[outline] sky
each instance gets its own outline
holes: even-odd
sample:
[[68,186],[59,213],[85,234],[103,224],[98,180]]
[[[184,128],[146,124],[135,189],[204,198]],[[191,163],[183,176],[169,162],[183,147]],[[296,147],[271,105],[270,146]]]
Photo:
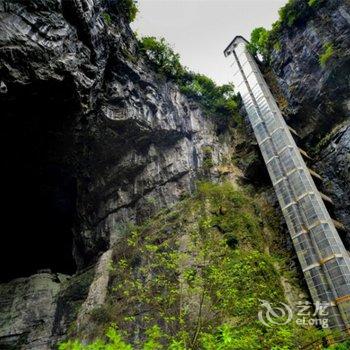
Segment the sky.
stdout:
[[278,10],[287,0],[137,0],[139,11],[136,20],[132,24],[132,28],[141,36],[149,36],[164,37],[171,45],[174,50],[180,54],[182,64],[191,70],[207,75],[219,84],[230,82],[230,69],[227,61],[222,54],[224,50],[236,35],[242,35],[248,39],[253,28],[262,27],[270,28],[272,23],[278,18]]

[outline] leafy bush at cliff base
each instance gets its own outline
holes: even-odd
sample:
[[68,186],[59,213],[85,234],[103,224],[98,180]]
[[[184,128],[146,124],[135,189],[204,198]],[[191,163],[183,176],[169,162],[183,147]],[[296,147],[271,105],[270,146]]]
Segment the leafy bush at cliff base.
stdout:
[[[201,335],[200,344],[197,349],[208,350],[256,350],[261,348],[256,347],[259,342],[259,338],[260,334],[253,329],[251,334],[242,340],[242,338],[237,338],[237,332],[230,326],[226,324],[217,328],[213,334],[205,333]],[[125,342],[115,326],[112,326],[106,331],[106,340],[98,339],[89,344],[85,344],[77,340],[63,343],[59,345],[58,350],[134,350],[133,346]],[[174,339],[166,347],[161,341],[163,335],[158,326],[154,326],[148,332],[148,337],[141,350],[190,350],[182,342]],[[283,350],[296,349],[285,344],[293,345],[291,333],[287,327],[279,326],[269,333],[265,334],[266,337],[276,338],[277,333],[281,339],[281,345],[275,345],[264,349],[277,350]],[[323,350],[348,350],[350,347],[350,340],[340,344],[336,344],[326,348]]]
[[323,0],[289,0],[279,11],[279,18],[276,22],[272,24],[272,29],[270,30],[260,27],[253,30],[251,34],[249,50],[255,55],[258,53],[263,56],[264,60],[268,62],[270,54],[273,49],[280,48],[280,44],[278,38],[281,29],[286,28],[290,28],[295,25],[299,21],[306,21],[315,10],[326,2]]
[[349,350],[350,348],[350,340],[349,340],[347,341],[346,341],[340,344],[335,344],[325,349],[326,350]]
[[198,102],[208,114],[224,118],[230,118],[238,114],[238,101],[234,91],[233,85],[229,84],[218,86],[209,78],[203,75],[191,72],[180,64],[180,58],[179,54],[175,53],[163,37],[159,40],[154,37],[144,37],[139,41],[140,49],[154,65],[157,72],[162,74],[171,79],[179,85],[181,92],[190,98]]
[[121,336],[118,332],[115,327],[111,326],[106,333],[106,340],[99,339],[89,344],[85,344],[77,340],[68,341],[60,344],[58,347],[59,350],[84,350],[82,349],[91,350],[132,350],[132,346],[124,342]]
[[[295,350],[322,338],[323,333],[312,327],[299,327],[295,322],[267,327],[258,321],[257,317],[262,299],[271,301],[276,306],[285,299],[281,279],[287,277],[292,284],[295,277],[287,265],[288,255],[279,245],[278,220],[274,211],[265,201],[246,191],[241,190],[229,183],[217,184],[203,182],[198,184],[198,192],[194,197],[186,199],[168,210],[163,211],[142,226],[131,226],[115,247],[110,269],[110,287],[107,300],[97,313],[92,314],[91,323],[84,338],[90,337],[91,345],[82,345],[80,341],[72,341],[60,344],[60,350],[79,350],[83,349],[98,350],[116,349],[171,350],[267,350]],[[107,339],[102,335],[110,323],[116,325],[108,330]],[[127,340],[133,341],[132,349]]]

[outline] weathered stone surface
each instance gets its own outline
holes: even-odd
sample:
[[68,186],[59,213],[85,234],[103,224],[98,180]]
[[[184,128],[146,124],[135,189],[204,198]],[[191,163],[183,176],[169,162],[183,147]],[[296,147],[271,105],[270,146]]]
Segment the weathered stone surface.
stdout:
[[[22,111],[13,112],[20,91],[41,96],[43,100],[47,99],[45,88],[39,90],[39,86],[49,84],[56,90],[70,91],[71,99],[66,102],[67,110],[61,112],[68,115],[69,122],[61,131],[66,135],[68,147],[61,156],[60,163],[69,168],[77,183],[77,215],[79,219],[75,224],[74,253],[78,267],[85,267],[96,259],[96,254],[107,249],[111,240],[115,240],[120,233],[120,228],[125,221],[141,221],[160,208],[173,203],[185,192],[192,191],[203,160],[202,147],[213,145],[213,162],[217,163],[229,150],[227,145],[219,143],[216,126],[197,106],[187,100],[173,83],[166,81],[155,74],[138,54],[134,36],[122,16],[116,12],[114,2],[81,0],[56,2],[2,2],[0,43],[2,48],[0,63],[2,79],[9,91],[2,98],[18,119]],[[101,15],[108,10],[113,18],[112,26],[106,26]],[[58,157],[53,151],[48,157],[48,162]]]
[[[322,3],[320,8],[316,8],[307,18],[298,22],[290,28],[284,29],[279,37],[279,41],[281,45],[281,50],[275,50],[272,54],[271,67],[278,77],[281,88],[289,103],[289,108],[292,112],[289,119],[290,124],[294,127],[309,141],[323,137],[338,121],[350,116],[349,101],[350,61],[350,6],[348,1],[340,0],[329,0]],[[323,68],[320,64],[319,57],[324,51],[324,44],[333,44],[334,54]]]
[[95,269],[93,266],[78,273],[70,278],[61,288],[61,290],[56,299],[56,311],[54,315],[52,328],[51,331],[51,337],[48,343],[51,348],[55,348],[56,343],[66,337],[68,332],[74,330],[76,326],[76,321],[82,306],[89,294],[90,287],[93,282],[95,274]]
[[102,254],[99,260],[96,265],[95,271],[94,278],[89,288],[88,294],[84,302],[81,307],[77,316],[77,326],[78,330],[83,328],[87,328],[91,322],[90,314],[95,308],[103,306],[106,300],[107,296],[108,287],[112,260],[112,249],[110,249]]
[[[210,146],[214,166],[230,156],[230,136],[217,134],[217,126],[200,108],[180,93],[177,86],[156,74],[138,52],[136,40],[123,15],[119,12],[116,0],[46,1],[0,1],[0,102],[4,108],[4,123],[24,135],[15,145],[17,153],[23,155],[20,161],[34,178],[40,178],[39,173],[50,173],[52,166],[75,186],[76,198],[68,199],[72,207],[73,254],[79,271],[94,264],[100,255],[116,243],[130,222],[140,223],[161,208],[171,205],[185,194],[194,190],[196,180],[203,175],[204,148]],[[89,271],[75,275],[64,285],[53,282],[46,287],[44,296],[47,303],[41,312],[41,289],[33,286],[31,306],[24,305],[23,292],[28,280],[17,280],[0,286],[10,305],[20,306],[23,313],[15,313],[7,308],[2,315],[4,320],[0,345],[6,348],[7,340],[15,333],[26,337],[22,342],[34,349],[46,349],[63,337],[76,319],[78,311],[88,294],[95,273],[93,267]],[[32,243],[35,237],[26,236],[26,242],[33,245],[34,252],[29,253],[25,242],[22,250],[30,258],[45,254],[48,262],[51,255],[56,254],[58,260],[63,259],[57,249],[54,237],[49,226],[41,241],[47,241],[48,246]],[[28,208],[36,205],[32,201],[36,193],[23,194],[21,189],[17,195],[29,200],[23,204]],[[31,326],[37,322],[37,313],[46,325],[40,332]],[[23,189],[34,186],[25,175],[20,179]],[[215,167],[206,170],[207,176],[218,177],[219,173]],[[37,151],[35,140],[44,139],[44,151]],[[60,192],[59,186],[52,186],[49,178],[46,185],[50,192]],[[107,11],[113,22],[108,26],[102,16]],[[22,169],[15,164],[11,164],[12,172],[19,174]],[[27,136],[28,125],[38,126]],[[17,181],[9,175],[8,182]],[[10,318],[12,327],[4,322]],[[60,200],[67,203],[67,198],[61,196]],[[12,344],[18,338],[11,338]],[[11,159],[11,152],[6,156]]]
[[[35,169],[45,172],[52,163],[62,172],[64,178],[71,178],[76,190],[73,212],[73,254],[80,272],[65,282],[59,280],[56,274],[39,274],[0,285],[0,348],[49,349],[67,334],[68,328],[75,324],[81,305],[88,305],[87,311],[103,300],[108,277],[99,271],[95,274],[94,263],[113,245],[118,245],[118,240],[130,222],[140,223],[160,209],[173,204],[186,193],[194,190],[196,180],[203,175],[204,148],[211,147],[214,166],[232,156],[230,135],[218,135],[216,124],[182,94],[173,83],[157,75],[138,52],[136,41],[122,14],[118,12],[117,1],[98,0],[0,1],[0,98],[5,129],[9,126],[20,136],[14,141],[10,132],[3,148],[11,155],[10,143],[22,156],[19,160],[36,174]],[[349,4],[345,1],[331,0],[309,20],[283,32],[281,36],[282,51],[273,53],[271,66],[276,73],[293,115],[289,116],[291,124],[300,132],[307,143],[313,145],[337,123],[349,116],[350,26]],[[336,133],[321,152],[317,166],[331,185],[329,191],[336,203],[335,213],[340,220],[349,225],[349,127]],[[236,142],[238,154],[247,156],[238,162],[251,182],[261,185],[261,178],[267,179],[251,140]],[[324,69],[318,63],[318,58],[326,42],[332,42],[338,50]],[[43,135],[49,146],[44,154],[26,151]],[[11,183],[23,182],[25,187],[31,186],[27,172]],[[39,127],[28,138],[24,137],[27,126],[37,123]],[[214,179],[220,175],[220,168],[215,166],[207,172]],[[107,11],[113,22],[108,26],[102,16]],[[53,242],[45,254],[50,255],[56,247]],[[33,197],[29,200],[24,207],[29,208]],[[20,167],[13,172],[22,175]],[[17,244],[25,237],[16,237]],[[50,229],[46,236],[52,240]],[[28,242],[36,238],[29,235]]]
[[65,275],[48,272],[42,272],[26,278],[20,278],[4,284],[0,284],[0,349],[37,350],[43,350],[56,349],[56,343],[65,337],[69,328],[73,326],[79,310],[88,295],[89,289],[94,277],[94,269],[91,268],[72,277]]
[[51,335],[51,331],[56,310],[56,298],[61,288],[61,284],[67,277],[63,275],[58,276],[48,273],[40,273],[27,278],[21,278],[0,286],[0,348],[43,350],[49,349],[47,344]]
[[[298,141],[306,151],[313,154],[317,161],[313,164],[308,162],[310,167],[314,167],[316,171],[322,173],[324,181],[321,187],[324,192],[331,197],[335,204],[334,210],[330,214],[348,227],[348,233],[341,233],[348,246],[350,236],[349,223],[350,212],[349,183],[349,165],[348,155],[349,151],[348,126],[335,133],[331,132],[337,126],[347,122],[350,117],[350,5],[348,1],[342,0],[330,0],[321,3],[320,7],[310,11],[308,15],[290,28],[286,28],[281,31],[279,38],[281,49],[273,51],[270,66],[276,75],[282,91],[288,102],[287,122],[298,131],[302,139]],[[333,44],[334,54],[324,66],[320,64],[319,60],[326,44]],[[323,139],[328,139],[328,143],[318,142]]]
[[[347,232],[350,232],[350,178],[350,120],[345,125],[330,135],[329,142],[320,153],[318,163],[316,164],[319,171],[324,179],[324,186],[325,190],[332,198],[334,202],[334,211],[338,220],[347,227]],[[341,233],[346,241],[347,248],[350,249],[350,234],[347,235],[342,232]]]

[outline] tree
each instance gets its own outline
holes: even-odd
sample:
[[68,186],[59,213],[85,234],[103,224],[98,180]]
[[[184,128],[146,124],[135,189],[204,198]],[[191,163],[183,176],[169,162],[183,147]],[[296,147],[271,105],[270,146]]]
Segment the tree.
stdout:
[[253,55],[257,55],[258,54],[262,55],[264,59],[266,59],[268,55],[268,46],[269,36],[270,34],[268,30],[262,27],[258,27],[253,30],[251,34],[250,43],[248,47],[248,48]]

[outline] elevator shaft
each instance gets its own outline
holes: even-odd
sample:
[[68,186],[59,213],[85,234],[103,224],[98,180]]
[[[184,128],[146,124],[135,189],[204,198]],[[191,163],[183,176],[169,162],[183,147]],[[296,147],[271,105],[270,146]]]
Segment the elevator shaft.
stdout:
[[314,303],[327,303],[327,316],[318,316],[328,319],[329,328],[344,331],[349,331],[350,325],[350,257],[338,233],[301,154],[282,115],[254,58],[248,50],[246,40],[238,35],[231,43],[225,51],[225,56],[231,59],[231,65],[234,71],[233,78],[235,87],[241,96],[275,191],[290,233],[292,241]]

